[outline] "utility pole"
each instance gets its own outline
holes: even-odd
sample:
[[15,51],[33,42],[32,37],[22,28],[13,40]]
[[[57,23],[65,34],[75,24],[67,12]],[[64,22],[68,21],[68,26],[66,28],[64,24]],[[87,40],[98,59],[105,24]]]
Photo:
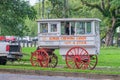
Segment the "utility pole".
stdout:
[[39,17],[40,15],[40,0],[39,1]]
[[44,0],[42,0],[42,19],[44,19]]
[[64,14],[63,12],[64,18],[68,18],[68,0],[64,0]]

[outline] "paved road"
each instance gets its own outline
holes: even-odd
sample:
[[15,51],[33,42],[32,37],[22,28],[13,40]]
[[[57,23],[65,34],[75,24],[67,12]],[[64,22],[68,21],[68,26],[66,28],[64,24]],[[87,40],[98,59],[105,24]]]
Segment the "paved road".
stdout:
[[55,76],[44,76],[32,75],[28,75],[18,74],[4,73],[0,73],[0,80],[111,80],[109,79],[93,79],[79,78],[69,77]]

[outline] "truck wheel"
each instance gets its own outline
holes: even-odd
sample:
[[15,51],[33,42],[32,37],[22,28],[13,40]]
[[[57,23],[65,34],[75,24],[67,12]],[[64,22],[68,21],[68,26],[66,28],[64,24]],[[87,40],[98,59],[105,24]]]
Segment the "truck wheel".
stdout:
[[0,57],[0,65],[6,65],[7,61],[7,57]]

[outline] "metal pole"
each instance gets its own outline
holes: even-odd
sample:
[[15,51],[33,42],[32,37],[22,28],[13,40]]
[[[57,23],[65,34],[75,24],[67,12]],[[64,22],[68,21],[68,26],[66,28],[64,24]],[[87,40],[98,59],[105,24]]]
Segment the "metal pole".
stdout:
[[39,1],[39,17],[40,15],[40,0]]
[[64,18],[68,18],[68,0],[64,0],[64,9],[63,9],[64,11],[63,16],[64,14]]
[[44,19],[44,0],[42,0],[42,19]]

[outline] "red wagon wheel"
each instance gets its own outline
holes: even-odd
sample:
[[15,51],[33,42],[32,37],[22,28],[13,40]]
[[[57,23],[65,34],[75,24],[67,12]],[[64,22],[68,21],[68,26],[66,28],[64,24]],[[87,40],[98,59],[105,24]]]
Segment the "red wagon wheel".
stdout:
[[69,68],[74,68],[83,69],[87,69],[89,65],[90,61],[90,57],[88,53],[84,48],[80,47],[73,47],[69,50],[68,51],[66,54],[66,63]]
[[31,61],[32,66],[36,66],[47,67],[49,62],[49,57],[47,53],[44,49],[39,49],[41,50],[36,50],[36,51],[32,53],[30,61]]
[[88,68],[91,70],[93,70],[96,66],[98,62],[98,58],[97,55],[90,55],[90,63]]

